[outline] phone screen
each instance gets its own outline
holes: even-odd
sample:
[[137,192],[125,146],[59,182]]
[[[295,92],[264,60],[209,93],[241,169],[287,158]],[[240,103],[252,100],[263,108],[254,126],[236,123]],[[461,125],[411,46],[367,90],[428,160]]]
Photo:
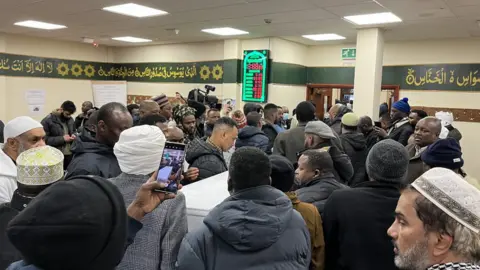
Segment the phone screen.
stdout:
[[165,192],[174,193],[176,194],[178,189],[178,183],[180,180],[181,175],[183,171],[183,166],[185,154],[185,149],[186,145],[178,143],[167,142],[163,151],[158,173],[157,177],[157,181],[166,184]]
[[375,121],[375,126],[381,128],[382,128],[382,126],[381,122],[377,121]]

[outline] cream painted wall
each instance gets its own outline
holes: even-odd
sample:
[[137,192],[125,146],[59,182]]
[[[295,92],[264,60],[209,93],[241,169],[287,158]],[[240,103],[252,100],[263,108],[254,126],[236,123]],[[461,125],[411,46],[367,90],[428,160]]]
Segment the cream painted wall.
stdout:
[[[29,115],[36,119],[40,120],[49,112],[58,107],[66,100],[72,100],[77,106],[77,113],[80,111],[81,103],[87,100],[93,100],[92,91],[90,81],[78,80],[56,79],[21,77],[0,77],[0,86],[4,81],[5,91],[6,108],[4,113],[0,112],[0,118],[5,121],[8,121],[15,117],[22,115]],[[13,35],[4,35],[5,47],[4,53],[17,54],[88,61],[113,61],[112,48],[103,47],[95,48],[90,45],[72,42],[66,42]],[[28,108],[25,98],[25,91],[31,89],[41,89],[46,91],[46,102],[43,115],[33,115],[28,113]]]
[[205,61],[224,60],[224,41],[218,41],[216,42],[195,43],[175,44],[161,45],[121,48],[119,47],[115,48],[113,53],[115,62],[124,63],[153,62],[188,62]]

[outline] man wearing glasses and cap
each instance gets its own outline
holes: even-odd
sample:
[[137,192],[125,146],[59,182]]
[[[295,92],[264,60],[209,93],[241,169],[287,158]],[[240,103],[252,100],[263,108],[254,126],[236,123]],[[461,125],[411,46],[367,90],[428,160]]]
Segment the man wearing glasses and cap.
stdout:
[[451,170],[443,168],[433,168],[421,176],[402,192],[395,213],[395,221],[388,230],[388,235],[393,238],[396,266],[401,269],[422,270],[473,270],[480,269],[480,191],[463,179],[457,174]]

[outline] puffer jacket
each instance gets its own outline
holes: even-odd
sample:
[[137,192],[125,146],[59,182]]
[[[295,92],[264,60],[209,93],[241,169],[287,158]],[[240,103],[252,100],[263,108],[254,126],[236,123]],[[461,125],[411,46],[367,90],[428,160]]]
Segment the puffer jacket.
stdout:
[[235,144],[235,149],[247,146],[255,147],[260,149],[266,153],[270,153],[272,149],[268,149],[269,144],[269,140],[265,133],[257,127],[250,126],[246,126],[239,131],[238,137]]
[[[45,143],[50,146],[54,147],[62,151],[62,149],[67,144],[63,137],[65,134],[59,112],[53,112],[45,117],[41,122],[46,134],[45,139]],[[66,123],[68,131],[68,135],[73,135],[75,132],[74,121],[71,117]]]
[[[223,153],[220,149],[216,147],[204,140],[200,139],[196,139],[190,143],[186,155],[186,160],[188,164],[192,167],[198,168],[199,174],[197,181],[219,174],[228,170],[228,168],[224,158]],[[183,184],[189,184],[188,182]]]
[[177,262],[179,270],[212,270],[216,269],[241,270],[261,270],[265,269],[288,270],[305,270],[309,268],[311,258],[310,237],[305,222],[299,213],[293,209],[290,199],[282,192],[270,186],[261,186],[243,190],[232,195],[212,210],[205,218],[202,225],[197,231],[187,234],[181,245]]
[[329,197],[334,191],[340,189],[349,188],[337,181],[333,173],[325,173],[320,176],[301,186],[296,192],[299,200],[303,202],[310,203],[316,206],[318,210],[322,216],[324,208],[326,202]]
[[366,145],[367,141],[363,134],[359,133],[345,133],[339,136],[345,153],[349,156],[354,170],[354,176],[348,182],[348,186],[353,186],[359,183],[363,182],[367,180],[366,175],[366,169],[365,164],[368,153],[368,149]]
[[121,171],[116,157],[113,152],[113,148],[104,144],[98,142],[89,136],[80,136],[76,138],[72,147],[73,158],[67,169],[67,174],[65,179],[70,179],[75,176],[84,175],[93,175],[108,178],[116,177],[121,174]]

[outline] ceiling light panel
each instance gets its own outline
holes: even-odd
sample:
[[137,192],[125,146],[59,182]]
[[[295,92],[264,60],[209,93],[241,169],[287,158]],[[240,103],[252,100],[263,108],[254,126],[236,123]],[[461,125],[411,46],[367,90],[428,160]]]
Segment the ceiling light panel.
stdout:
[[316,41],[321,41],[338,40],[342,40],[347,39],[344,37],[336,34],[330,33],[328,34],[323,34],[307,35],[303,35],[302,37]]
[[359,25],[369,25],[382,24],[395,23],[402,22],[402,21],[399,17],[394,14],[390,12],[386,12],[382,13],[378,13],[368,14],[349,16],[345,16],[344,19],[354,24]]
[[126,3],[128,4],[124,4],[113,6],[103,8],[103,10],[119,14],[140,18],[158,16],[164,15],[168,14],[168,12],[140,5],[133,3]]
[[249,32],[233,28],[228,27],[224,27],[222,28],[218,28],[204,29],[200,31],[216,35],[224,36],[228,36],[241,35],[249,34]]
[[126,37],[116,37],[112,38],[113,40],[126,42],[135,43],[141,43],[152,42],[152,40],[148,39],[134,37],[128,36],[124,36]]
[[23,21],[14,23],[14,25],[19,26],[33,28],[47,30],[54,30],[67,28],[66,26],[62,25],[54,24],[38,21],[30,20],[26,20],[28,21]]

